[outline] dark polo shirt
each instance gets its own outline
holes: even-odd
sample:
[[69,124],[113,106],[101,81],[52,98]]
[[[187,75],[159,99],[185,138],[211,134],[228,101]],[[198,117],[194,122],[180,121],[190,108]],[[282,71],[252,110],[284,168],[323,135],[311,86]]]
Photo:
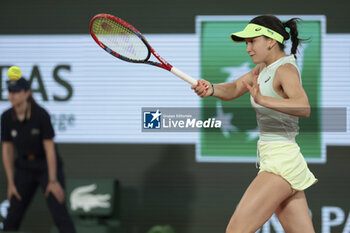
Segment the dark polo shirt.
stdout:
[[[55,134],[50,119],[48,112],[37,104],[29,104],[27,109],[25,118],[23,121],[19,121],[16,116],[14,109],[10,108],[3,113],[1,117],[1,142],[12,142],[14,146],[18,156],[16,163],[17,166],[25,168],[39,168],[43,169],[47,167],[46,158],[43,142],[44,139],[53,139]],[[57,153],[58,152],[55,145],[56,152],[56,156],[59,157]],[[60,166],[60,159],[57,159],[57,162]]]

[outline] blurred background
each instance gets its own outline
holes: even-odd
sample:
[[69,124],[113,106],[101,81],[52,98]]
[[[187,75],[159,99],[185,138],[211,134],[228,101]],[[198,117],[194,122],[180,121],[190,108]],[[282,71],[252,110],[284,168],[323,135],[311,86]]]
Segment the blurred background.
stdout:
[[[142,107],[194,108],[209,107],[222,108],[249,107],[248,95],[242,98],[242,105],[232,106],[225,103],[201,100],[194,95],[187,84],[163,70],[143,65],[125,63],[109,55],[96,45],[89,34],[89,23],[92,17],[99,13],[108,13],[126,20],[142,32],[158,53],[171,63],[196,78],[204,75],[214,82],[229,81],[230,75],[239,74],[238,70],[226,71],[232,58],[232,67],[244,67],[245,61],[249,62],[249,57],[240,56],[243,60],[235,60],[236,51],[226,42],[215,41],[210,45],[218,49],[213,58],[202,44],[207,43],[206,32],[216,31],[217,25],[204,24],[219,19],[227,36],[232,32],[225,29],[226,22],[240,22],[261,14],[272,14],[289,18],[296,16],[317,25],[308,47],[300,54],[302,71],[311,75],[303,77],[306,91],[311,97],[312,108],[337,107],[345,109],[345,115],[349,116],[350,90],[350,38],[349,15],[350,3],[344,0],[328,1],[248,1],[201,1],[197,0],[183,1],[134,0],[124,1],[112,0],[91,1],[25,1],[2,1],[0,9],[0,112],[10,107],[5,86],[7,68],[13,65],[21,67],[23,76],[32,82],[32,91],[36,100],[50,112],[67,180],[88,180],[95,179],[115,181],[113,212],[92,215],[77,213],[87,218],[116,218],[119,222],[118,231],[129,233],[145,233],[155,226],[171,226],[171,230],[165,227],[158,232],[193,233],[224,232],[227,224],[244,191],[257,173],[255,166],[255,151],[256,135],[247,143],[233,143],[255,125],[242,130],[240,135],[233,130],[207,135],[217,135],[213,148],[202,147],[208,138],[203,132],[173,133],[142,132]],[[348,165],[350,161],[350,139],[349,120],[347,116],[341,131],[329,130],[323,132],[321,118],[311,119],[319,125],[310,134],[318,140],[306,142],[304,155],[308,158],[310,168],[319,180],[318,184],[308,189],[306,193],[316,232],[350,232],[350,193]],[[39,190],[25,217],[20,229],[34,233],[46,233],[52,231],[53,223],[42,194]],[[3,208],[6,197],[6,175],[1,161],[0,172],[0,202]],[[283,232],[274,216],[259,232]],[[244,154],[248,159],[216,159],[212,150],[223,156]],[[230,122],[237,126],[253,119]],[[214,35],[214,39],[222,38],[220,30]],[[224,67],[215,67],[223,61],[227,63]],[[304,142],[309,132],[300,135]],[[303,35],[307,36],[309,31],[305,25]],[[216,68],[219,77],[213,77]],[[225,51],[233,52],[223,57]],[[310,51],[311,45],[318,49]],[[244,45],[240,46],[240,50],[244,52]],[[213,67],[210,71],[204,67]]]

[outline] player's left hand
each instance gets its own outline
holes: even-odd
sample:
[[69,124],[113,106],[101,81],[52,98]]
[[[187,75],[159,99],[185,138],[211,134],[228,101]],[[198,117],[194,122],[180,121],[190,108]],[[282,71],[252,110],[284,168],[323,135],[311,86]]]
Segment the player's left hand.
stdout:
[[64,191],[62,187],[58,181],[54,182],[49,182],[46,189],[45,196],[48,197],[50,193],[52,193],[56,199],[57,199],[59,203],[63,203],[65,199],[65,196]]
[[255,103],[259,104],[260,103],[263,96],[261,95],[260,88],[260,84],[258,84],[257,79],[258,79],[258,75],[257,74],[253,81],[253,84],[251,85],[243,81],[242,82],[242,83],[249,91],[255,102]]

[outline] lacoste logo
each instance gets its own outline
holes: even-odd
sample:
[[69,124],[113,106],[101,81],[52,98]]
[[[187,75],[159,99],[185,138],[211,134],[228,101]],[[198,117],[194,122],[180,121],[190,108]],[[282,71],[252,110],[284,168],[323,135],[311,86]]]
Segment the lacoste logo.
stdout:
[[262,29],[260,28],[256,28],[255,31],[260,31]]
[[271,76],[269,76],[268,79],[267,79],[263,82],[267,83],[271,78]]
[[111,204],[110,202],[111,196],[110,194],[93,194],[92,192],[97,189],[97,185],[95,184],[90,184],[92,185],[81,186],[76,188],[71,192],[70,199],[71,209],[74,211],[78,209],[78,208],[82,208],[84,212],[89,212],[91,209],[96,208],[110,208]]

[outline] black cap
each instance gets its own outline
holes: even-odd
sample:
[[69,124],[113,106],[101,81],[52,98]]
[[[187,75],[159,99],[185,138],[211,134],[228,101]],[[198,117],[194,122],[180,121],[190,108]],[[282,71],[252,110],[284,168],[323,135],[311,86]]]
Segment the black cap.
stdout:
[[7,82],[7,86],[9,91],[13,91],[15,92],[23,90],[29,90],[30,86],[28,81],[26,79],[22,78],[21,78],[17,80],[8,80]]

